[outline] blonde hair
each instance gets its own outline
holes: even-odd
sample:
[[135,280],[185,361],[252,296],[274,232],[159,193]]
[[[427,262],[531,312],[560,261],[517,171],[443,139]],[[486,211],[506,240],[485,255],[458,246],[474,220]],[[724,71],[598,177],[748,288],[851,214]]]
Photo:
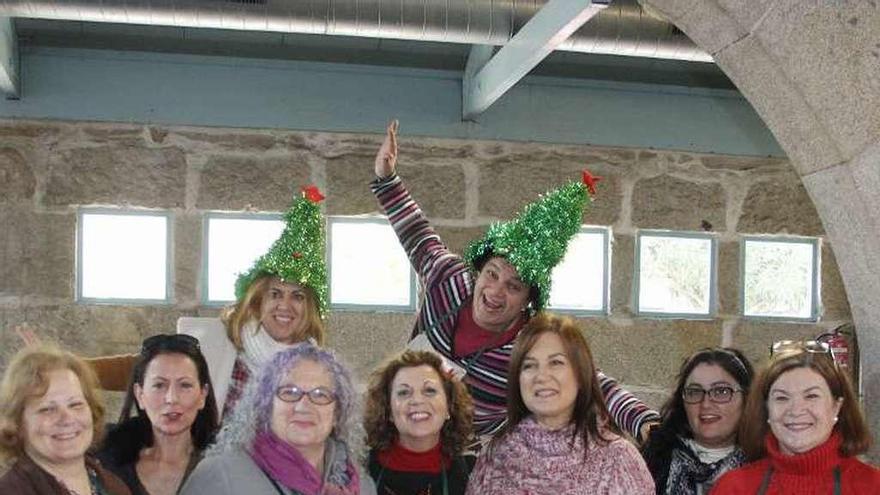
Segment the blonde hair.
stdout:
[[17,458],[24,454],[24,444],[22,418],[28,400],[43,396],[49,388],[48,373],[58,370],[70,370],[76,375],[80,382],[83,394],[92,414],[93,426],[93,446],[98,444],[103,433],[105,409],[100,394],[97,376],[92,368],[77,356],[51,345],[29,346],[21,350],[12,358],[0,384],[0,459],[5,460]]
[[[225,309],[221,317],[226,327],[228,337],[238,351],[242,349],[241,331],[246,324],[252,321],[260,321],[262,317],[261,311],[263,299],[268,291],[270,283],[274,279],[282,280],[272,274],[264,274],[255,279],[247,289],[243,298]],[[305,310],[306,328],[304,337],[314,339],[319,346],[324,344],[325,335],[323,323],[317,303],[315,292],[309,286],[298,284],[303,288],[306,299]]]

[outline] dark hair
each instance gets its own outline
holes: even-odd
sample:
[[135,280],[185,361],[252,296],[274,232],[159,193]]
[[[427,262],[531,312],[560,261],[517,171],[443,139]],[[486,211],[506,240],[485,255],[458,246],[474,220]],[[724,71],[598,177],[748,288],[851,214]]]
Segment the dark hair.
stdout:
[[489,446],[490,452],[503,441],[506,436],[513,432],[519,423],[531,414],[523,400],[520,388],[520,372],[526,356],[542,335],[549,333],[559,336],[562,341],[577,381],[578,389],[571,421],[574,426],[572,442],[579,438],[583,440],[585,446],[592,442],[604,443],[611,440],[602,435],[606,432],[620,436],[626,436],[615,424],[606,406],[596,373],[594,362],[591,351],[579,327],[572,318],[559,316],[544,312],[540,312],[527,323],[517,337],[512,354],[508,375],[507,400],[507,422],[501,431],[491,442]]
[[446,397],[450,419],[443,424],[440,436],[441,450],[446,456],[453,457],[460,455],[473,434],[473,403],[470,395],[463,383],[444,372],[441,358],[434,352],[407,350],[394,356],[381,365],[372,373],[370,382],[366,395],[366,404],[364,416],[364,426],[367,435],[366,442],[369,448],[379,451],[389,448],[398,435],[397,430],[393,423],[390,404],[391,396],[391,385],[398,372],[402,369],[425,365],[430,367],[439,375]]
[[642,454],[656,482],[658,487],[665,486],[672,451],[678,442],[678,437],[692,438],[693,434],[688,421],[682,394],[688,378],[695,368],[701,364],[718,365],[733,377],[745,395],[750,388],[754,373],[752,365],[740,350],[730,348],[705,348],[697,351],[683,361],[680,367],[674,392],[661,408],[661,424],[652,430],[642,450]]
[[[523,282],[528,288],[529,292],[527,300],[528,302],[527,309],[524,313],[527,320],[536,313],[535,307],[536,308],[540,299],[540,294],[538,286]],[[496,254],[491,249],[474,259],[472,264],[477,274],[481,272],[486,263],[493,258],[499,258],[504,260],[508,263],[510,263],[505,256]]]
[[[207,362],[198,345],[198,341],[191,336],[180,334],[168,334],[146,338],[143,347],[134,365],[117,426],[107,433],[104,448],[118,464],[125,465],[136,461],[142,449],[153,445],[154,440],[152,426],[146,412],[137,405],[134,392],[134,384],[143,387],[146,371],[150,363],[159,355],[174,354],[184,355],[192,361],[196,368],[200,385],[208,391],[204,407],[198,413],[191,427],[192,440],[196,451],[203,451],[212,441],[219,428],[218,408],[210,378]],[[132,416],[132,409],[136,410],[136,415]]]
[[767,366],[757,376],[746,403],[743,421],[741,421],[739,435],[742,447],[750,461],[766,457],[765,437],[769,431],[767,403],[770,389],[782,374],[797,368],[808,368],[822,376],[828,386],[833,397],[843,400],[834,429],[841,434],[840,456],[850,457],[865,453],[871,445],[871,435],[851,382],[848,371],[842,369],[834,363],[832,355],[810,352],[804,349],[793,349],[773,354]]

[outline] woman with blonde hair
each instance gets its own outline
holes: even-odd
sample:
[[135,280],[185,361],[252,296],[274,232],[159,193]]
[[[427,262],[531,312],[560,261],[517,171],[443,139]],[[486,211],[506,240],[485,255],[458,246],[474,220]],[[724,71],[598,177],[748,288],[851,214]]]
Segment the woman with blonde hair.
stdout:
[[[208,364],[219,411],[223,417],[230,413],[239,400],[248,381],[275,353],[307,341],[322,345],[325,337],[324,320],[328,312],[328,294],[326,270],[324,221],[318,203],[325,198],[314,186],[304,187],[284,216],[286,227],[267,253],[257,259],[252,267],[238,277],[235,288],[236,302],[224,310],[220,318],[179,318],[177,331],[197,338]],[[136,354],[93,358],[86,360],[97,370],[103,389],[124,391],[137,358]]]
[[86,452],[99,441],[102,433],[104,410],[98,390],[96,377],[90,367],[74,355],[50,346],[39,345],[23,349],[14,356],[4,374],[0,390],[0,460],[14,460],[14,464],[0,480],[0,493],[22,495],[130,495],[129,491],[123,482],[102,467]]

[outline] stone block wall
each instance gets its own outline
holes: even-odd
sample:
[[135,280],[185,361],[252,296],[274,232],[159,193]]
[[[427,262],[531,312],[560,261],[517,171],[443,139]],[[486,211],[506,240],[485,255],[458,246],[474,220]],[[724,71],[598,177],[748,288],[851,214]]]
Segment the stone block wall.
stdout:
[[[316,183],[327,196],[324,206],[327,215],[375,213],[377,205],[367,186],[373,175],[372,160],[382,136],[262,130],[217,129],[72,122],[0,121],[0,371],[20,344],[11,329],[25,321],[43,335],[87,356],[136,351],[144,336],[173,330],[179,316],[217,315],[218,309],[201,307],[202,215],[207,211],[282,211],[301,184]],[[756,233],[825,236],[812,202],[789,162],[783,159],[704,155],[664,151],[408,137],[403,127],[399,172],[451,250],[459,252],[493,220],[509,218],[537,195],[579,175],[584,165],[603,178],[594,206],[584,217],[584,222],[613,228],[613,246],[610,315],[580,319],[600,366],[654,406],[660,406],[682,359],[696,348],[724,344],[740,347],[754,360],[761,361],[773,340],[806,338],[851,319],[843,284],[837,269],[832,245],[822,244],[822,296],[824,312],[819,323],[770,323],[744,320],[739,315],[739,235]],[[83,205],[106,205],[171,210],[174,220],[174,302],[169,305],[128,306],[86,305],[74,302],[76,208]],[[639,228],[709,231],[719,234],[719,315],[709,321],[637,318],[633,309],[634,239]],[[411,329],[412,313],[334,312],[329,318],[329,345],[339,350],[363,377],[389,350],[402,348]]]

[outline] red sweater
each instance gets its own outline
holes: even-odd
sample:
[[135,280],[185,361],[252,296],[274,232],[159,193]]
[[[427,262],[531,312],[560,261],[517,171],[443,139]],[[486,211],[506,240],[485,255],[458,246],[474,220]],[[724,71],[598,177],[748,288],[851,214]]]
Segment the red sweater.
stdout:
[[833,471],[836,465],[841,467],[841,495],[880,495],[880,470],[864,463],[853,457],[841,457],[839,450],[841,439],[836,431],[825,443],[806,453],[792,456],[785,455],[780,452],[776,438],[769,433],[766,442],[768,457],[729,472],[722,476],[709,495],[756,495],[768,467],[772,465],[773,473],[766,495],[828,495],[833,493]]

